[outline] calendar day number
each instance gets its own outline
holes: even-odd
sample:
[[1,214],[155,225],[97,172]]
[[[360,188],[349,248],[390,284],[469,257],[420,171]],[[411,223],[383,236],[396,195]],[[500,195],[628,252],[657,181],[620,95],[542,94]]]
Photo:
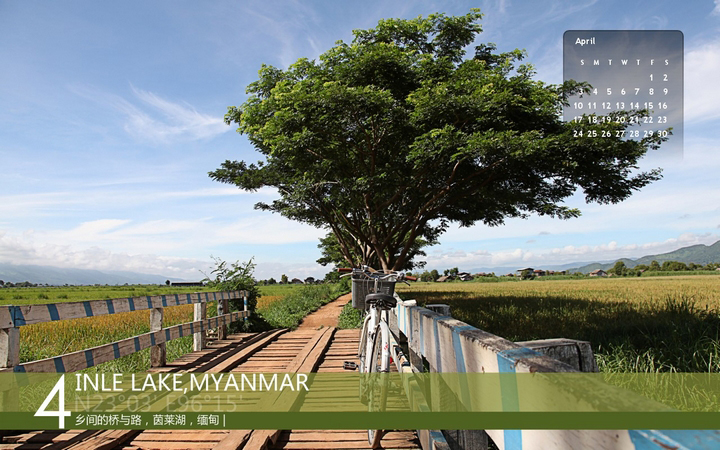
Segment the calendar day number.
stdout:
[[573,137],[578,138],[610,138],[614,137],[619,138],[646,138],[658,136],[662,137],[666,137],[670,134],[668,130],[573,130]]

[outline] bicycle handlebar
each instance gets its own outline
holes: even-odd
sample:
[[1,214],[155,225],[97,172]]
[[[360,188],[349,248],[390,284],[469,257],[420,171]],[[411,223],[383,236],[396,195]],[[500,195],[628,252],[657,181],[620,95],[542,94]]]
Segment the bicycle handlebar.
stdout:
[[368,278],[376,278],[382,280],[388,280],[395,277],[395,281],[402,281],[407,280],[412,281],[416,281],[418,277],[415,277],[396,272],[384,273],[375,270],[367,266],[362,266],[362,268],[337,268],[337,272],[345,274],[341,277],[347,276],[352,274],[363,275]]

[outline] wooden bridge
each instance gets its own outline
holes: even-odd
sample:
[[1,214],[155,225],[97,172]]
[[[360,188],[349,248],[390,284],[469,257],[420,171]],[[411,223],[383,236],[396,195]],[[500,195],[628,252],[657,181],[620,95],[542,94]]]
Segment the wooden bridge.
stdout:
[[[151,347],[151,372],[268,373],[343,372],[343,362],[355,360],[359,337],[359,330],[338,330],[332,327],[315,330],[273,330],[265,332],[227,335],[226,324],[248,316],[248,311],[228,312],[227,301],[248,295],[241,291],[226,293],[205,293],[21,306],[0,306],[0,363],[1,371],[28,372],[73,372]],[[563,372],[597,370],[588,343],[566,340],[514,343],[482,331],[442,314],[400,300],[391,317],[391,327],[397,340],[391,344],[396,370],[406,372],[429,370],[435,372]],[[31,431],[4,437],[0,449],[100,448],[155,449],[205,448],[232,449],[368,449],[365,430],[346,430],[106,430]],[[516,430],[461,431],[418,430],[389,432],[383,439],[383,448],[439,450],[454,448],[477,449],[487,448],[489,436],[500,449],[598,448],[609,449],[632,448],[720,448],[720,435],[714,431],[664,432],[650,430],[628,431]],[[29,324],[140,310],[151,309],[149,333],[98,347],[43,360],[19,364],[19,328]],[[162,329],[163,308],[194,303],[195,315],[193,322]],[[194,351],[170,363],[165,362],[165,342],[193,334]],[[217,301],[218,317],[206,318],[206,304]],[[206,341],[206,329],[217,329],[216,339]],[[358,395],[354,392],[339,392],[337,400]],[[405,386],[409,396],[413,387]]]

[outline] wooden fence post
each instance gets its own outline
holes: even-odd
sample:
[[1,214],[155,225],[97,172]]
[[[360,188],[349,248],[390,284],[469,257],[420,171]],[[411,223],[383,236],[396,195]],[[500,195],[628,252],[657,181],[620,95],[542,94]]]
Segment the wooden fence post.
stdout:
[[[228,305],[228,299],[220,299],[217,303],[217,309],[218,311],[216,315],[221,316],[228,313],[229,310]],[[218,340],[222,340],[226,339],[227,335],[227,325],[221,324],[218,328]]]
[[[164,342],[151,347],[151,367],[162,367],[166,365],[166,343]],[[164,312],[164,308],[152,308],[150,315],[150,332],[154,332],[162,330],[162,325]]]
[[[205,345],[205,335],[204,326],[200,331],[196,331],[193,335],[193,351],[200,351],[204,349]],[[194,322],[203,321],[207,318],[207,314],[206,303],[203,302],[199,303],[194,303]]]
[[[248,312],[248,298],[247,291],[243,291],[243,297],[244,307],[244,311]],[[244,319],[242,320],[247,321],[248,319],[248,317],[244,317]]]
[[19,328],[14,327],[12,328],[0,329],[0,368],[6,368],[15,366],[19,364]]

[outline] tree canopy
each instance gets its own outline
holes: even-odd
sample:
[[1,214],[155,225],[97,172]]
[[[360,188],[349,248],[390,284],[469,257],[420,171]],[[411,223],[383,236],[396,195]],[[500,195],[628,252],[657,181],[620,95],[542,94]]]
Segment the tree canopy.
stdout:
[[[647,184],[660,178],[659,171],[638,172],[637,161],[663,140],[658,136],[640,140],[622,140],[614,132],[628,127],[629,120],[565,123],[560,119],[561,109],[571,95],[590,92],[588,84],[572,82],[552,86],[533,79],[533,66],[519,63],[526,56],[519,50],[498,54],[493,44],[477,45],[473,57],[465,59],[465,50],[481,31],[479,10],[474,10],[463,16],[432,15],[409,20],[395,19],[381,20],[375,29],[355,30],[352,43],[339,42],[316,60],[300,59],[286,70],[263,65],[258,80],[248,86],[249,99],[239,107],[230,107],[224,121],[238,124],[237,132],[245,135],[265,159],[255,163],[228,160],[209,175],[214,179],[251,191],[267,186],[276,188],[280,197],[269,203],[257,203],[256,208],[276,212],[290,219],[325,228],[334,234],[341,253],[349,264],[375,256],[382,269],[402,270],[411,258],[418,238],[433,244],[452,222],[466,227],[478,223],[496,226],[513,217],[526,217],[532,213],[565,219],[579,216],[579,210],[565,206],[562,201],[581,189],[587,202],[612,203],[622,201]],[[609,138],[577,138],[578,130],[610,131]],[[648,111],[614,112],[617,117],[644,116]]]

